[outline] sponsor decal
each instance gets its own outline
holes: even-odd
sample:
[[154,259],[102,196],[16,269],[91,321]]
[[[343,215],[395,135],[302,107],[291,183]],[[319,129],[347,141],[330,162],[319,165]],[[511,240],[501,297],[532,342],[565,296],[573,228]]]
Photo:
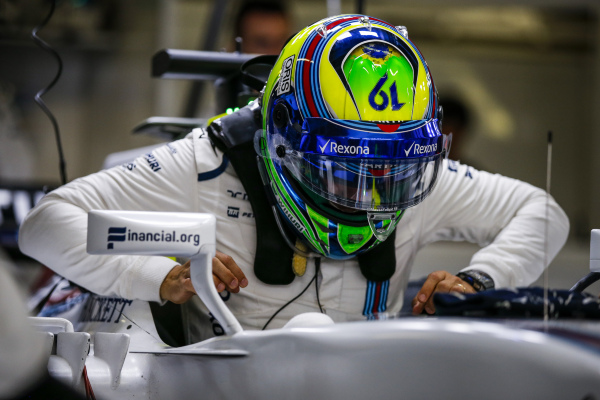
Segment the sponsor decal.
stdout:
[[[448,170],[457,174],[458,170],[459,163],[453,160],[448,160]],[[473,175],[471,172],[471,168],[470,166],[466,166],[466,171],[464,177],[466,177],[470,179],[473,179]]]
[[398,208],[388,207],[380,207],[376,208],[372,207],[368,207],[367,209],[366,207],[366,211],[379,212],[394,212],[398,211]]
[[126,306],[130,306],[132,304],[132,300],[128,300],[120,298],[112,298],[92,296],[90,299],[85,305],[79,319],[80,322],[109,322],[118,323]]
[[122,168],[126,169],[130,171],[131,171],[137,167],[136,163],[134,162],[130,162],[128,163],[122,164]]
[[339,155],[342,154],[359,155],[366,155],[370,154],[369,147],[367,146],[341,145],[330,139],[329,138],[323,146],[319,145],[318,146],[322,154],[327,154],[325,153],[331,154],[331,153]]
[[[225,335],[225,331],[222,326],[212,313],[209,312],[210,324],[211,322],[213,334],[216,336],[221,336]],[[223,290],[223,291],[219,293],[219,295],[224,302],[227,302],[231,297],[231,293],[227,290]]]
[[238,198],[239,195],[242,199],[242,200],[246,200],[248,199],[248,195],[245,193],[237,191],[235,192],[231,190],[227,190],[227,191],[232,198]]
[[289,210],[281,199],[280,195],[276,192],[274,191],[277,202],[279,206],[283,211],[285,215],[288,219],[301,234],[305,231],[305,228]]
[[170,143],[167,143],[166,145],[172,154],[176,154],[177,153],[177,149]]
[[[375,163],[371,163],[367,162],[363,164],[362,165],[366,168],[367,168],[375,170],[380,170],[386,172],[394,167],[395,166],[391,164]],[[383,162],[386,160],[382,160]]]
[[107,249],[114,249],[114,242],[121,242],[129,241],[136,242],[175,242],[192,243],[197,247],[200,243],[200,235],[198,234],[177,233],[177,230],[169,231],[162,230],[159,232],[146,232],[132,231],[126,227],[109,227],[107,242]]
[[221,336],[225,335],[225,332],[218,320],[215,318],[213,314],[209,312],[209,320],[211,324],[213,333],[216,336]]
[[114,249],[114,242],[123,242],[126,240],[126,236],[127,228],[125,227],[110,227],[108,231],[107,245],[107,249]]
[[470,171],[471,167],[467,166],[467,171],[466,169],[465,177],[467,177],[471,179],[473,179],[473,177]]
[[151,153],[149,153],[144,156],[144,157],[148,163],[153,172],[157,172],[157,171],[161,170],[161,167],[155,156]]
[[[240,216],[240,208],[238,207],[228,206],[227,212],[227,216],[233,218],[239,218]],[[255,217],[253,212],[242,212],[241,215],[244,218],[253,218]]]
[[279,84],[277,90],[277,94],[280,95],[291,91],[291,76],[293,65],[295,55],[292,55],[283,61],[281,72],[280,71]]
[[[245,212],[247,211],[241,212],[240,207],[228,206],[227,212],[227,216],[233,218],[239,218],[241,213],[241,217],[246,218],[255,218],[254,213],[252,212]],[[244,201],[248,201],[248,197],[247,193],[227,189],[227,192],[231,198],[240,199]]]
[[448,170],[450,170],[452,172],[457,172],[458,170],[458,162],[457,162],[453,160],[448,160]]
[[415,142],[413,142],[410,147],[406,150],[404,150],[406,156],[408,157],[411,153],[412,151],[412,155],[416,156],[417,155],[421,155],[430,153],[438,151],[437,150],[437,143],[426,145],[420,145]]

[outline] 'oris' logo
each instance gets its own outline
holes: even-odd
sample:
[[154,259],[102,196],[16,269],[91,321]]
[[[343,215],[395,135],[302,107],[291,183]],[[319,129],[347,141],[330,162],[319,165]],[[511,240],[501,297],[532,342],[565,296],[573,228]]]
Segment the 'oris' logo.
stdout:
[[329,140],[322,146],[319,146],[321,153],[326,153],[326,149],[328,153],[342,154],[361,155],[366,155],[370,154],[368,146],[340,145],[333,141]]
[[291,77],[293,62],[295,55],[292,55],[283,61],[282,68],[280,74],[279,84],[277,90],[278,95],[289,92],[291,89]]

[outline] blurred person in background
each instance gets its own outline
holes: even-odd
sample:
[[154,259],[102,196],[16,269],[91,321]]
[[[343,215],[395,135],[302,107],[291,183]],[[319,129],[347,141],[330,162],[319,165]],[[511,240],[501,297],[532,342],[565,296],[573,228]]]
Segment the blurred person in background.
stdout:
[[278,55],[285,43],[290,37],[292,33],[291,20],[284,2],[279,1],[257,0],[244,1],[240,7],[235,19],[235,24],[234,39],[241,38],[241,51],[244,53],[257,54]]
[[472,165],[464,157],[465,152],[464,148],[470,136],[471,114],[466,105],[463,101],[455,97],[444,97],[440,96],[440,104],[443,110],[443,114],[442,133],[447,135],[452,133],[452,146],[450,158],[454,160],[459,161],[463,164]]
[[473,119],[474,115],[473,111],[467,103],[460,97],[450,95],[448,96],[440,96],[440,104],[443,110],[443,114],[442,133],[447,135],[452,134],[452,146],[450,156],[451,159],[479,170],[490,171],[478,161],[473,160],[470,156],[468,147],[469,143],[474,137],[473,126]]

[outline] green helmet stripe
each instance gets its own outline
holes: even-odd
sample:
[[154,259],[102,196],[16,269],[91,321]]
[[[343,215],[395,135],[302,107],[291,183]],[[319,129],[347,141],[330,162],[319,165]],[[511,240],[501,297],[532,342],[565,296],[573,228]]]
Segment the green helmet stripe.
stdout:
[[326,228],[329,226],[329,219],[319,214],[307,205],[307,210],[310,217],[317,233],[322,242],[326,244],[327,248],[329,248],[329,236],[328,232],[326,232],[320,227],[322,226]]
[[[307,220],[302,212],[292,200],[286,191],[279,189],[283,186],[281,181],[279,175],[274,172],[275,167],[270,159],[266,159],[267,171],[269,175],[276,198],[282,197],[286,200],[284,205],[290,212],[294,218],[297,218],[304,228],[302,232],[306,239],[317,249],[321,249],[321,246],[311,227],[312,226]],[[273,186],[276,186],[276,190]]]

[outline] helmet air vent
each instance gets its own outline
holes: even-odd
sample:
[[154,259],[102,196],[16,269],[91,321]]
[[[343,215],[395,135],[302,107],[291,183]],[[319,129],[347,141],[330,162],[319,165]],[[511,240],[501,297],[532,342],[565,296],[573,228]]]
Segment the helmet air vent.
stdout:
[[408,31],[406,27],[407,26],[402,26],[400,25],[395,27],[399,34],[400,33],[403,37],[408,38]]
[[371,31],[372,27],[369,17],[364,16],[360,18],[359,17],[359,22],[362,24],[367,26],[368,30]]
[[322,37],[325,38],[327,37],[328,31],[327,27],[323,24],[316,28],[317,33]]

